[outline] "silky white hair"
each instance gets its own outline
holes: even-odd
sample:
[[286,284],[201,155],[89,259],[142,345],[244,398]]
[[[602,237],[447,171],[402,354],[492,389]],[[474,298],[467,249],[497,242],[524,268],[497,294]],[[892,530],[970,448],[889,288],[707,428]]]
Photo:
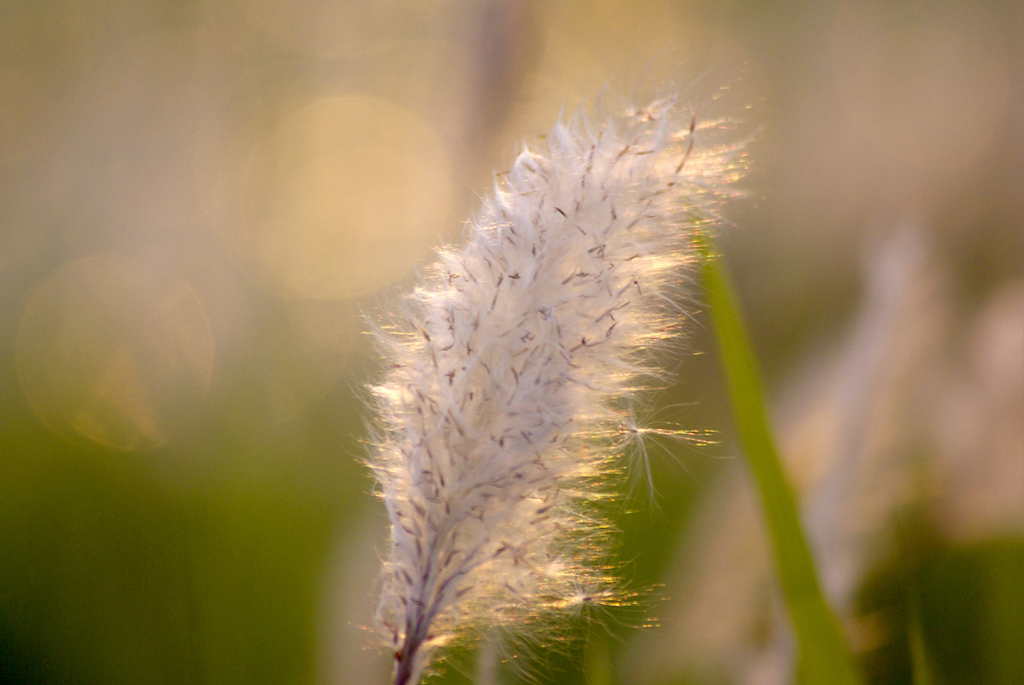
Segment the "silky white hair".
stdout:
[[463,247],[439,250],[439,259],[377,337],[388,371],[372,389],[378,420],[371,464],[391,522],[391,549],[384,570],[376,620],[396,659],[395,685],[416,685],[437,648],[479,626],[542,625],[552,612],[573,610],[581,600],[613,602],[618,585],[605,564],[608,530],[597,503],[611,495],[621,477],[614,446],[632,429],[628,402],[656,371],[649,350],[676,334],[684,319],[672,310],[686,270],[698,259],[691,245],[695,233],[715,224],[716,208],[741,170],[740,147],[713,144],[722,122],[702,122],[672,99],[659,99],[642,108],[602,105],[592,118],[581,113],[559,123],[535,148],[524,149],[470,222]]

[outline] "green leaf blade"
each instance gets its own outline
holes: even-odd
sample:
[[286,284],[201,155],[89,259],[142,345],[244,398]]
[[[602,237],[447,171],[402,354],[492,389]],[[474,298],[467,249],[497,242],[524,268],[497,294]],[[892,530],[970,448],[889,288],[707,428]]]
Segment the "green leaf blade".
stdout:
[[863,680],[854,664],[840,627],[821,590],[814,564],[800,521],[796,497],[785,475],[767,419],[758,367],[743,324],[728,275],[707,237],[702,236],[698,241],[699,248],[704,253],[703,276],[715,334],[739,436],[761,500],[766,524],[771,540],[778,577],[799,647],[798,679],[808,685],[862,685]]

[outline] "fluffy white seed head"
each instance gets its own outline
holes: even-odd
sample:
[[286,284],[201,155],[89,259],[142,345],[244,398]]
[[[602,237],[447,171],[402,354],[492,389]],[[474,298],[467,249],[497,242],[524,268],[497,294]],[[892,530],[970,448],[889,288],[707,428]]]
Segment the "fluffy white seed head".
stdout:
[[669,99],[641,108],[623,108],[589,120],[582,114],[558,124],[537,150],[525,149],[484,202],[460,249],[444,249],[419,288],[402,300],[402,311],[379,341],[390,368],[374,391],[379,419],[379,438],[371,461],[391,523],[391,552],[385,568],[377,620],[396,657],[396,685],[416,685],[435,649],[474,627],[526,622],[573,606],[579,597],[609,597],[616,584],[603,565],[607,528],[595,504],[613,489],[618,472],[614,457],[615,438],[631,428],[625,407],[653,370],[649,349],[673,334],[680,321],[668,315],[684,270],[697,258],[689,245],[694,233],[710,223],[726,186],[737,174],[736,148],[702,146],[702,136],[720,128],[715,122],[701,123]]

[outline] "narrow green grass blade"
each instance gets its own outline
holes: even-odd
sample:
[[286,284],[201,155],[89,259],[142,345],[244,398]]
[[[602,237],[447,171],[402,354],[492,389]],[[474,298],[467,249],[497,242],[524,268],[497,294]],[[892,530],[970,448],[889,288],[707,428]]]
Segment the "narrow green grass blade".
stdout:
[[610,655],[609,635],[597,623],[592,623],[587,630],[584,656],[585,678],[586,685],[614,685],[615,680]]
[[919,600],[915,586],[910,597],[910,607],[909,644],[912,662],[913,685],[935,685],[926,641],[924,636],[921,618]]
[[765,413],[759,372],[741,320],[727,273],[707,238],[701,238],[699,245],[704,254],[703,275],[711,314],[738,432],[763,505],[765,520],[771,538],[779,580],[798,643],[799,655],[798,680],[806,685],[861,685],[863,680],[853,662],[840,628],[821,591],[814,565],[800,522],[795,495],[783,471]]

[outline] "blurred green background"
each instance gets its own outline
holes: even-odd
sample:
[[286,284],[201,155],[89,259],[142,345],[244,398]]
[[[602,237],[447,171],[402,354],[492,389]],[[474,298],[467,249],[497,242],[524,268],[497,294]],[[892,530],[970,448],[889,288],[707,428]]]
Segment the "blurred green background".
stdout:
[[[526,135],[548,130],[561,110],[592,102],[605,86],[626,95],[675,88],[700,116],[731,118],[740,136],[761,129],[750,149],[749,198],[728,209],[722,245],[738,283],[768,383],[781,447],[800,492],[823,581],[871,683],[1021,683],[1024,674],[1024,10],[1014,2],[736,2],[513,0],[3,0],[0,4],[0,683],[387,683],[389,664],[367,628],[387,528],[363,459],[364,385],[379,371],[363,318],[393,304],[441,240],[451,240]],[[716,431],[715,441],[653,446],[655,502],[640,479],[611,512],[623,534],[618,555],[638,606],[598,612],[591,623],[570,618],[539,645],[460,652],[442,670],[445,683],[789,683],[793,648],[769,569],[764,537],[733,434],[697,289],[691,337],[665,359],[674,380],[651,401],[645,420],[655,427]]]

